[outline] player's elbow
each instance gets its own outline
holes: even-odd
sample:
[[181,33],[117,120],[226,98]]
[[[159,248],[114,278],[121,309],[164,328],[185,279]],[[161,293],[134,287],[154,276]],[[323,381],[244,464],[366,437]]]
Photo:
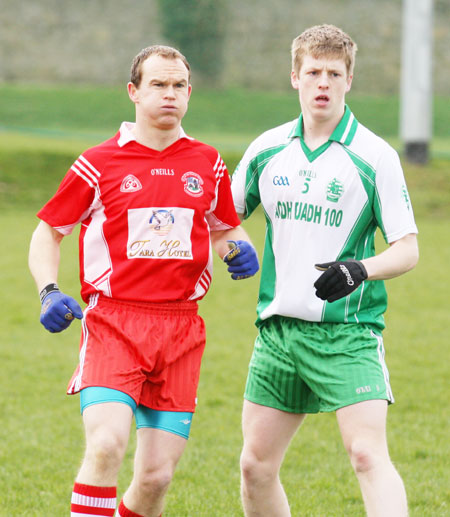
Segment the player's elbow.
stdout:
[[419,258],[419,250],[417,245],[414,254],[414,255],[411,260],[412,266],[411,264],[411,269],[413,269],[418,264]]
[[406,248],[404,252],[404,266],[403,268],[405,273],[415,268],[419,260],[419,249],[416,234],[410,234],[405,242]]

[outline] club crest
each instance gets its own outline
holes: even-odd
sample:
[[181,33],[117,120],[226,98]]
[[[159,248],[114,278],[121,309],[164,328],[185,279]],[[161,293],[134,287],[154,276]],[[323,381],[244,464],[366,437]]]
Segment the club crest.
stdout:
[[184,183],[184,189],[186,193],[194,197],[198,197],[203,195],[203,179],[196,173],[191,171],[184,174],[181,179]]
[[328,184],[327,189],[327,200],[333,202],[337,203],[344,192],[344,186],[342,182],[341,182],[336,178],[335,178]]

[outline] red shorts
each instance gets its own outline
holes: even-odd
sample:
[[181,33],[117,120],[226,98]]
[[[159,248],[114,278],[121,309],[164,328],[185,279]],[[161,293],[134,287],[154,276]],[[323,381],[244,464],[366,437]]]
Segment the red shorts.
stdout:
[[97,386],[111,388],[124,392],[133,398],[137,405],[142,405],[156,410],[190,412],[194,412],[202,356],[205,344],[205,329],[203,320],[197,313],[197,303],[192,301],[163,303],[131,302],[120,301],[93,294],[84,314],[80,347],[80,362],[72,377],[68,387],[68,394],[74,394],[87,387]]

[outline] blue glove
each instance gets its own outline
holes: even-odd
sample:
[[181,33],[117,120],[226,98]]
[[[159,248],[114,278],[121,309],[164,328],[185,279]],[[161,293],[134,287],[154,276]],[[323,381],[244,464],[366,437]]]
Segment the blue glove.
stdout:
[[51,284],[42,290],[40,294],[41,300],[41,306],[40,323],[50,332],[55,333],[60,332],[65,329],[70,325],[74,318],[82,319],[83,313],[81,308],[76,300],[60,291],[56,284]]
[[232,279],[237,280],[248,278],[256,274],[259,269],[259,264],[256,251],[252,245],[248,242],[239,240],[241,241],[227,241],[230,248],[230,250],[223,259],[226,264],[228,264],[228,271],[231,275]]

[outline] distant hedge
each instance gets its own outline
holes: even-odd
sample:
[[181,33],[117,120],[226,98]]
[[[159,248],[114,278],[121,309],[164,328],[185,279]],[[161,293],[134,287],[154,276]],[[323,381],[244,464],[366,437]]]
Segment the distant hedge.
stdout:
[[[9,150],[0,148],[0,208],[15,207],[29,208],[37,210],[47,201],[56,190],[66,172],[82,150],[77,153],[56,151],[24,150],[17,149]],[[235,153],[221,153],[231,175],[241,156]]]
[[25,150],[27,151],[15,150],[10,151],[1,149],[0,154],[0,206],[8,206],[27,207],[37,209],[54,193],[66,171],[77,157],[70,154]]
[[185,54],[194,70],[199,73],[207,84],[219,84],[224,67],[224,50],[227,16],[226,9],[227,5],[224,0],[158,0],[162,34],[165,39],[178,48]]

